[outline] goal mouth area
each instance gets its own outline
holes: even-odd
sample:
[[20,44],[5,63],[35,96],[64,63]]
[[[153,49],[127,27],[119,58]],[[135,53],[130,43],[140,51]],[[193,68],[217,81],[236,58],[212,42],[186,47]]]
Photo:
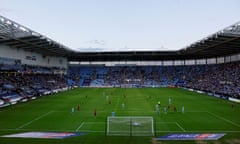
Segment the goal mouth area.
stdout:
[[106,135],[109,136],[153,136],[155,135],[154,130],[154,121],[153,117],[147,116],[121,116],[113,117],[109,116],[108,118],[107,116],[106,129]]

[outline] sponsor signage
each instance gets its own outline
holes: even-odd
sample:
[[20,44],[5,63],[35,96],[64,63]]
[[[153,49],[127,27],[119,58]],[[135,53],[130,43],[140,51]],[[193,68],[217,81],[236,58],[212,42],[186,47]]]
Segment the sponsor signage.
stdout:
[[237,99],[229,97],[229,101],[231,101],[235,102],[240,103],[240,99]]
[[201,134],[195,134],[189,133],[191,134],[184,133],[186,134],[169,134],[164,136],[158,137],[160,138],[155,138],[155,140],[217,140],[225,135],[224,133],[216,134],[205,133]]
[[65,132],[27,132],[23,133],[13,134],[1,136],[2,137],[10,137],[25,138],[36,138],[51,139],[61,139],[71,137],[77,136],[84,135],[83,133],[79,133]]

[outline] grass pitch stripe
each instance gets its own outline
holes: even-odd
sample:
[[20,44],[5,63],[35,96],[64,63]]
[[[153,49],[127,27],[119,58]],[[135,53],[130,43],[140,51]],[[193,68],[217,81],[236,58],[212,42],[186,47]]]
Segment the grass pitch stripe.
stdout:
[[120,98],[118,96],[117,103],[114,108],[114,111],[116,111],[120,101]]
[[21,129],[27,126],[40,119],[48,115],[54,111],[50,111],[46,113],[28,122],[24,124],[17,128],[15,129]]

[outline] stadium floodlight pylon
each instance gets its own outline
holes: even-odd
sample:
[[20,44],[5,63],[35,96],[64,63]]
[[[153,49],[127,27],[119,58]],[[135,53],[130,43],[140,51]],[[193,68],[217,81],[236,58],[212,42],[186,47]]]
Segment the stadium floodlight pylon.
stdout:
[[108,116],[107,119],[106,134],[109,136],[153,136],[155,135],[154,128],[154,121],[153,117],[147,116],[124,116],[112,117]]

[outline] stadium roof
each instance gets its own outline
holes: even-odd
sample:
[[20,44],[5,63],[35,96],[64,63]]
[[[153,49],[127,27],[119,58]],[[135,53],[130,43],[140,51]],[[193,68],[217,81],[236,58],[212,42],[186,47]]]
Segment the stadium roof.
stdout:
[[74,51],[67,47],[49,38],[27,28],[17,23],[2,16],[0,16],[0,44],[3,44],[18,48],[24,49],[25,50],[34,52],[41,53],[44,55],[57,56],[68,56]]
[[75,51],[49,38],[31,30],[25,27],[2,16],[0,16],[0,44],[8,45],[14,47],[23,49],[34,52],[41,53],[44,55],[57,56],[62,56],[66,57],[71,61],[116,61],[127,60],[131,61],[138,60],[144,60],[148,61],[155,60],[171,60],[192,59],[196,59],[218,57],[236,54],[240,53],[240,22],[234,24],[226,28],[192,44],[182,49],[175,51],[130,51],[108,52],[85,52]]
[[240,53],[240,22],[238,22],[222,30],[200,40],[184,48],[177,51],[135,51],[121,52],[123,51],[117,52],[82,52],[74,53],[69,59],[69,60],[76,61],[80,60],[81,61],[108,61],[131,60],[175,60],[192,59],[196,59],[209,58],[225,56],[229,55],[238,54]]
[[238,22],[222,30],[194,43],[190,45],[185,48],[180,50],[178,53],[187,55],[189,57],[216,57],[229,55],[236,54],[240,53],[240,22]]

